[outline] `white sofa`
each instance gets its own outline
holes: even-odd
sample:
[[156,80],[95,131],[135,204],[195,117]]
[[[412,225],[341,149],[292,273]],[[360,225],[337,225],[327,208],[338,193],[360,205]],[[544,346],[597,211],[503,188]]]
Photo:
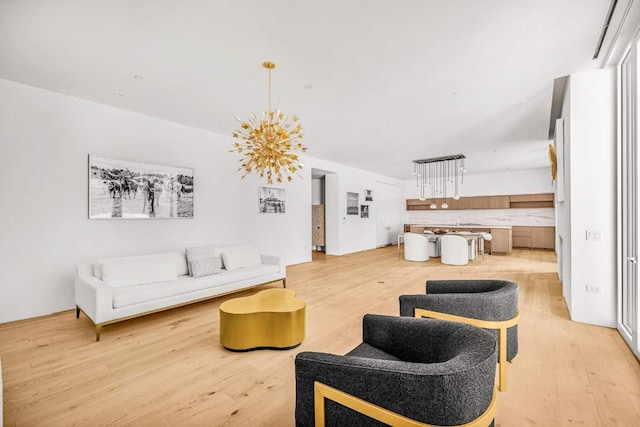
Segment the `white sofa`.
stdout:
[[262,255],[249,246],[227,246],[213,249],[221,259],[223,267],[219,273],[200,277],[190,277],[186,254],[182,252],[175,252],[101,260],[93,264],[82,264],[77,266],[75,280],[76,317],[82,312],[91,319],[95,326],[97,342],[99,341],[102,326],[120,321],[203,300],[244,289],[281,280],[286,288],[286,267],[281,257]]

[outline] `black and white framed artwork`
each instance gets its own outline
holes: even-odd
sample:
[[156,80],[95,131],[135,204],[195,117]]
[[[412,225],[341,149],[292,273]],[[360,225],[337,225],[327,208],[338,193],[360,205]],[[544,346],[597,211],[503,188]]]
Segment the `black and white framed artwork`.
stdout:
[[373,201],[372,192],[372,190],[365,190],[365,201]]
[[359,194],[357,193],[348,192],[347,195],[347,215],[358,215],[359,211],[358,212],[359,204]]
[[285,189],[269,187],[259,187],[259,213],[285,213]]
[[189,168],[153,164],[93,155],[89,155],[89,219],[126,219],[193,218],[194,212],[193,202],[194,196],[193,169]]

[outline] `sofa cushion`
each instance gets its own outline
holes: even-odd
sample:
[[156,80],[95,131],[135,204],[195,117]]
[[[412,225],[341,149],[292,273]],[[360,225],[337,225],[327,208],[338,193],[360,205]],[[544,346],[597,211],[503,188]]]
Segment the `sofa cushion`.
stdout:
[[153,260],[160,259],[166,263],[171,263],[175,266],[177,275],[179,276],[188,274],[186,258],[184,252],[170,252],[168,253],[164,253],[148,255],[135,256],[114,258],[97,261],[94,265],[93,274],[96,278],[103,280],[102,266],[106,262],[124,260],[147,260],[151,259]]
[[220,273],[222,266],[222,262],[220,258],[216,253],[216,249],[212,246],[205,246],[201,247],[186,248],[186,255],[189,274],[194,277],[200,277]]
[[173,281],[178,278],[177,272],[174,264],[166,262],[164,258],[150,259],[125,259],[105,261],[102,265],[102,280],[109,285],[113,287],[118,287],[129,286],[160,282]]
[[256,266],[243,268],[232,271],[223,271],[219,274],[196,278],[188,276],[180,276],[176,280],[171,282],[147,284],[136,286],[118,288],[113,291],[113,308],[121,308],[137,304],[144,303],[183,294],[235,283],[240,282],[258,277],[277,273],[279,269],[278,265],[264,264]]
[[259,265],[263,262],[260,254],[255,248],[243,248],[239,249],[231,250],[226,251],[221,255],[226,269],[229,270],[235,270],[241,268]]

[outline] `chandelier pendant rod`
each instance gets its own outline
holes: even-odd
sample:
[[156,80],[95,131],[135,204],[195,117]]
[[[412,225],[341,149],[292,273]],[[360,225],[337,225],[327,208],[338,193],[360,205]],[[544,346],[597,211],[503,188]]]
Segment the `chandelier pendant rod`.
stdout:
[[268,71],[268,108],[269,122],[271,125],[271,68],[269,68]]

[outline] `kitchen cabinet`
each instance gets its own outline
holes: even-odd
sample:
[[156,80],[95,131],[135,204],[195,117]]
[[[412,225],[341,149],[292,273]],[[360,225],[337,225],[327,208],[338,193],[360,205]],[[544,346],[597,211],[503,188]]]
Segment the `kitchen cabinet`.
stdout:
[[508,196],[509,198],[509,208],[550,208],[554,207],[554,193],[541,193],[539,194],[535,194],[513,195]]
[[512,226],[513,242],[513,248],[526,248],[531,249],[531,226]]
[[457,202],[457,209],[460,210],[469,209],[470,207],[470,198],[468,197],[461,197]]
[[531,248],[542,249],[555,249],[555,227],[531,227]]
[[[444,199],[440,198],[436,198],[435,201],[430,198],[423,201],[416,199],[406,199],[406,209],[409,210],[457,210],[459,201],[452,198],[448,198]],[[448,208],[442,208],[443,201],[447,202]],[[435,203],[437,209],[431,209],[430,204]]]
[[491,209],[509,209],[510,207],[509,196],[489,196],[488,199],[488,208]]
[[486,207],[483,207],[484,197],[470,197],[469,200],[469,208],[472,209],[486,209]]
[[[554,205],[554,197],[553,193],[544,193],[540,194],[506,195],[462,197],[458,200],[451,198],[445,198],[448,205],[448,210],[481,209],[501,209],[524,208],[552,208]],[[417,199],[406,199],[406,210],[431,210],[430,206],[433,200],[429,198],[424,201]],[[436,210],[442,210],[442,199],[435,199]]]
[[491,231],[492,238],[491,241],[491,253],[494,254],[496,253],[501,254],[510,254],[512,251],[512,228],[492,228]]
[[516,248],[539,249],[555,249],[555,227],[535,226],[512,226],[513,236],[513,247]]

